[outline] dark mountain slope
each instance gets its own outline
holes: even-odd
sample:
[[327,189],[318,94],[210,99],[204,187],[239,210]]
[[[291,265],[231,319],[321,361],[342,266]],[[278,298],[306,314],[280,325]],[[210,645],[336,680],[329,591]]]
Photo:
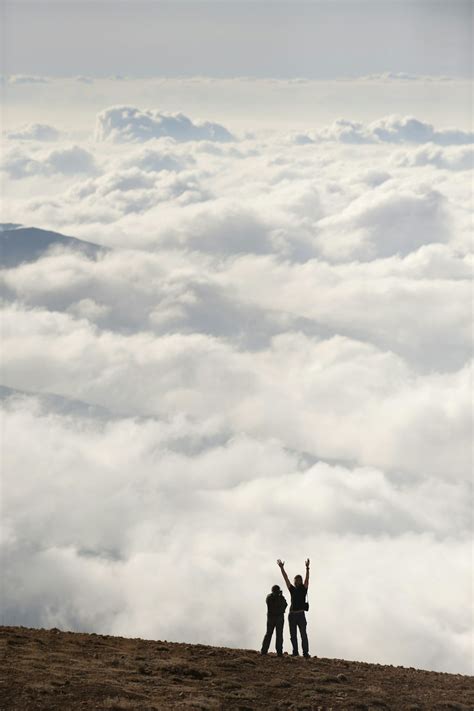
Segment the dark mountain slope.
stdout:
[[17,266],[22,263],[35,261],[42,256],[45,252],[54,247],[61,247],[81,252],[90,258],[94,258],[101,252],[108,250],[96,244],[60,234],[52,231],[48,231],[32,227],[22,227],[18,228],[0,230],[0,266],[9,268]]
[[474,681],[472,677],[333,659],[278,657],[272,654],[262,657],[254,651],[123,638],[91,634],[65,633],[58,630],[39,630],[4,626],[0,631],[0,648],[3,659],[0,692],[0,710],[5,711],[68,711],[73,709],[96,710],[106,709],[148,711],[169,711],[173,709],[211,711],[279,711],[286,708],[295,711],[327,711],[339,709],[358,711],[406,710],[413,711],[468,711],[474,708]]

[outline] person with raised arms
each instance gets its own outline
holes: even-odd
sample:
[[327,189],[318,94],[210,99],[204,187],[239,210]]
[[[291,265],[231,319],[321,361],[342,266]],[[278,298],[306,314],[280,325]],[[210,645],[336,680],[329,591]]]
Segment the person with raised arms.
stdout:
[[308,558],[305,563],[306,569],[306,574],[304,582],[301,575],[294,576],[294,586],[290,581],[284,567],[284,561],[278,559],[277,562],[291,596],[291,604],[288,619],[289,623],[290,635],[293,650],[291,655],[299,657],[297,632],[300,632],[303,656],[310,659],[308,638],[306,630],[307,622],[305,612],[309,610],[309,605],[306,599],[309,585],[309,575],[310,561]]

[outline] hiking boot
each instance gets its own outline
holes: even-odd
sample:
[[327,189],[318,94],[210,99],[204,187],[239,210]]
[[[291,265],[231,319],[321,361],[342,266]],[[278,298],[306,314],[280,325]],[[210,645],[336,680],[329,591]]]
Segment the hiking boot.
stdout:
[[311,657],[312,656],[308,653],[306,653],[302,656],[304,656],[304,658],[310,659]]

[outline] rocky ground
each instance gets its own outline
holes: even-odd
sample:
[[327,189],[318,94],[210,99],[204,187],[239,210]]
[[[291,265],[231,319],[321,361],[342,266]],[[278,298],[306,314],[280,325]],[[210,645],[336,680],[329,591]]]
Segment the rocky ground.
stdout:
[[212,711],[248,711],[259,710],[328,711],[337,709],[381,711],[387,709],[421,710],[474,710],[474,677],[332,659],[277,657],[273,654],[263,657],[254,651],[66,632],[0,626],[1,664],[0,711],[66,711],[70,709],[164,711],[174,709]]

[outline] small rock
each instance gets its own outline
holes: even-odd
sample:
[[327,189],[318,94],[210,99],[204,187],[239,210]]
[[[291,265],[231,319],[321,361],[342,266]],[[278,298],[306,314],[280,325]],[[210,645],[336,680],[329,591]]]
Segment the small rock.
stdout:
[[270,685],[275,688],[289,688],[292,686],[290,682],[282,679],[277,679],[270,682]]
[[140,665],[138,668],[138,672],[143,675],[151,675],[152,673],[151,669],[145,665]]

